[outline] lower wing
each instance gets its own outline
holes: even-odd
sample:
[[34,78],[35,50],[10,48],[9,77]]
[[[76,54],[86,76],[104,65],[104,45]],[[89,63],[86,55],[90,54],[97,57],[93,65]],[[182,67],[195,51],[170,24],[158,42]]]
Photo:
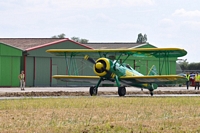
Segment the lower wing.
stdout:
[[[119,80],[122,84],[131,85],[137,84],[139,83],[143,84],[144,83],[148,83],[165,84],[173,84],[184,83],[188,80],[185,77],[176,75],[154,75],[152,76],[123,76],[119,78]],[[81,82],[90,83],[95,85],[98,81],[101,78],[98,76],[86,76],[68,75],[54,75],[53,78],[63,81],[68,82]],[[104,80],[103,83],[107,83],[109,84],[113,83],[113,84],[115,83],[108,80]]]
[[173,84],[184,83],[188,80],[185,77],[177,75],[154,75],[152,76],[126,76],[120,77],[120,81],[123,82],[130,84],[135,82],[136,83],[150,83],[163,84],[167,83],[168,84]]
[[[66,82],[81,82],[90,83],[96,85],[98,81],[100,78],[99,76],[84,76],[70,75],[56,75],[52,76],[52,77],[58,80],[60,80]],[[106,80],[102,82],[105,83],[110,83],[108,84],[113,83],[115,83],[107,80]]]

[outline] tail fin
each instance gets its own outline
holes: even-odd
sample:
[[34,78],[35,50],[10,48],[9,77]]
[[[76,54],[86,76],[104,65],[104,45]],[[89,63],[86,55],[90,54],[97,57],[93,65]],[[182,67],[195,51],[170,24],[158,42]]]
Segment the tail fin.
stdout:
[[149,69],[148,75],[157,75],[157,71],[155,65],[153,65],[150,70]]

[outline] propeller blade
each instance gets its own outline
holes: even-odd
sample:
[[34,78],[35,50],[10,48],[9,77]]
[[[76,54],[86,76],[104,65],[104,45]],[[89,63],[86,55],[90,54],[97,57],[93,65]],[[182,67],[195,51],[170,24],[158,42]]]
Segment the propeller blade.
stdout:
[[94,59],[93,59],[87,55],[86,56],[85,54],[84,59],[89,61],[90,62],[94,64],[96,63]]
[[94,64],[96,63],[95,60],[89,57],[88,60],[89,61]]

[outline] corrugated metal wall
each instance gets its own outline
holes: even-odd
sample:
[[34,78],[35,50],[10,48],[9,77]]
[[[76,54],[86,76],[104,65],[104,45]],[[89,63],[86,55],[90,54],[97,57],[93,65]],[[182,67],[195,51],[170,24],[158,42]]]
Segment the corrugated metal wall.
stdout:
[[131,66],[141,73],[145,75],[147,75],[152,66],[155,65],[158,73],[159,73],[159,70],[161,70],[160,72],[161,75],[176,74],[176,59],[174,58],[170,58],[168,62],[167,63],[167,64],[161,60],[160,61],[160,65],[159,63],[159,59],[151,57],[140,58],[130,57],[128,58],[130,59],[127,59],[126,63],[130,64]]
[[[0,86],[19,86],[19,81],[18,76],[22,68],[25,70],[26,78],[26,86],[69,86],[73,85],[77,86],[81,86],[88,85],[82,82],[78,83],[67,83],[53,79],[52,80],[51,76],[57,74],[64,75],[69,74],[68,65],[70,64],[66,64],[66,59],[63,57],[58,57],[51,54],[44,52],[48,49],[61,49],[65,48],[70,49],[87,49],[82,46],[72,42],[66,41],[68,42],[64,42],[57,44],[48,46],[35,49],[28,51],[26,56],[22,58],[22,50],[12,47],[2,43],[0,43]],[[136,70],[146,75],[153,64],[159,69],[158,59],[146,58],[146,59],[130,57],[126,63],[129,63],[134,69],[134,65],[136,66]],[[85,60],[81,57],[74,60],[76,64],[75,70],[78,71],[74,74],[83,75],[94,75],[92,67],[94,66]],[[170,69],[170,74],[175,74],[176,72],[175,68],[176,64],[176,59],[172,59],[169,63]],[[149,44],[145,47],[151,47]],[[25,63],[25,66],[20,66]],[[74,72],[72,69],[71,71],[73,74]],[[26,60],[21,60],[21,58],[24,59]]]
[[12,87],[19,86],[19,82],[18,75],[20,74],[20,70],[21,66],[20,63],[22,54],[22,50],[17,49],[13,47],[9,46],[5,44],[0,43],[0,86],[7,86]]
[[[68,74],[79,75],[94,75],[93,70],[93,65],[87,61],[84,60],[83,57],[77,57],[73,58],[73,61],[75,65],[73,67],[69,66],[70,61],[69,56],[66,61],[65,57],[61,57],[55,56],[49,53],[44,52],[49,49],[80,49],[85,49],[85,47],[75,44],[77,43],[70,42],[66,41],[68,42],[63,42],[56,44],[27,51],[27,55],[25,60],[26,80],[26,85],[29,86],[86,86],[90,85],[83,82],[68,83],[56,80],[51,78],[52,75],[64,75]],[[133,68],[136,67],[136,70],[140,72],[145,75],[149,73],[148,72],[152,65],[156,65],[158,71],[159,69],[158,59],[152,58],[151,57],[147,58],[137,58],[131,57],[125,62],[130,64]],[[172,64],[170,59],[170,67],[177,61],[173,60],[172,59]],[[174,73],[172,69],[170,69],[171,75],[172,74]],[[145,46],[148,47],[152,47],[149,45]],[[72,69],[70,70],[69,71],[69,67]]]
[[38,57],[36,58],[35,59],[35,86],[50,86],[50,67],[51,69],[50,64],[50,58]]
[[[68,66],[73,63],[71,61],[69,58],[67,61],[66,68],[67,66],[67,74],[72,75],[90,75],[90,76],[94,75],[93,68],[93,64],[83,59],[85,58],[82,57],[77,57],[72,59],[75,65],[73,66]],[[68,81],[67,86],[87,86],[92,85],[84,82],[78,82],[72,83],[74,82],[69,82]]]
[[[69,72],[66,61],[65,57],[61,57],[55,56],[49,53],[44,52],[49,49],[62,49],[66,48],[70,49],[84,49],[86,48],[82,46],[72,42],[67,41],[65,42],[64,42],[48,46],[35,49],[28,51],[27,52],[27,57],[26,55],[25,60],[26,80],[26,85],[29,86],[72,86],[70,85],[76,86],[80,86],[85,84],[83,83],[68,83],[56,80],[50,77],[57,74],[60,75],[65,75],[69,73]],[[82,58],[73,60],[77,63],[76,64],[78,73],[78,75],[83,75],[83,74],[87,75],[93,73],[91,67],[89,71],[88,69],[88,65],[83,64],[83,56]]]
[[[152,66],[155,65],[158,73],[159,73],[159,70],[162,70],[160,74],[162,75],[175,74],[176,74],[176,62],[177,58],[169,58],[168,62],[167,63],[169,64],[165,64],[166,61],[163,62],[163,58],[160,59],[160,65],[159,63],[159,59],[154,57],[135,57],[131,56],[127,59],[126,63],[127,63],[137,70],[139,72],[145,75],[147,75]],[[154,48],[154,46],[147,43],[147,44],[140,47],[141,48]]]
[[[65,74],[67,73],[66,62],[64,57],[56,57],[52,58],[52,75],[60,75]],[[56,80],[52,78],[51,80],[52,80],[51,86],[66,86],[66,82],[63,82],[59,80]]]
[[25,72],[26,78],[26,86],[29,86],[27,87],[31,86],[30,87],[33,86],[34,86],[34,57],[26,57],[26,62],[25,60],[26,64]]
[[11,79],[11,86],[15,87],[13,86],[18,86],[19,85],[19,81],[18,76],[20,72],[21,63],[20,65],[20,63],[21,57],[12,57],[11,60],[11,76],[12,74]]
[[1,84],[1,86],[11,86],[12,81],[11,78],[13,76],[12,73],[12,67],[11,66],[12,62],[11,57],[1,57],[1,63],[0,61],[1,65],[1,75],[0,73],[1,77],[1,80],[0,78]]

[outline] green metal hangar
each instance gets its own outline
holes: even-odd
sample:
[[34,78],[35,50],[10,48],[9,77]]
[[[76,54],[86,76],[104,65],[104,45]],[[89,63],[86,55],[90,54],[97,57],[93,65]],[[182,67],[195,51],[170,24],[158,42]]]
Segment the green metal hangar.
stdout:
[[[92,49],[89,46],[75,42],[67,38],[63,39],[49,38],[0,38],[0,64],[1,62],[0,71],[0,86],[11,86],[9,87],[19,86],[19,81],[18,76],[21,70],[25,71],[26,86],[34,87],[41,86],[67,86],[67,83],[50,78],[52,75],[59,74],[69,74],[66,65],[66,59],[63,57],[59,57],[45,52],[46,50],[51,49]],[[76,72],[82,75],[88,75],[88,73],[91,73],[87,67],[82,61],[84,59],[76,59],[76,63],[78,67],[82,67],[86,68]]]
[[[21,70],[25,70],[26,85],[31,87],[44,86],[69,86],[73,85],[78,86],[87,85],[83,83],[68,83],[56,80],[50,77],[53,75],[59,74],[61,75],[70,74],[69,71],[78,75],[94,75],[92,68],[92,64],[84,60],[83,57],[77,57],[71,63],[68,58],[55,56],[51,54],[44,52],[48,49],[106,49],[139,48],[154,48],[156,47],[148,43],[138,44],[140,43],[93,43],[81,44],[73,41],[67,38],[63,39],[53,38],[0,38],[0,86],[11,86],[9,87],[19,86],[18,76]],[[177,58],[170,58],[167,64],[154,57],[135,57],[131,56],[127,59],[126,63],[130,65],[138,71],[145,75],[148,74],[149,69],[154,65],[155,65],[160,74],[176,74],[176,62]],[[72,63],[77,64],[72,67],[68,65]],[[76,68],[70,71],[69,68]],[[123,57],[120,59],[123,60]]]
[[[162,75],[166,74],[167,75],[172,74],[176,74],[176,62],[177,58],[169,58],[169,59],[166,63],[166,60],[162,58],[159,61],[159,58],[151,57],[135,57],[131,56],[124,62],[128,64],[136,70],[145,75],[147,75],[150,69],[153,65],[155,65],[157,70],[158,74],[162,74]],[[86,45],[93,48],[94,49],[120,49],[137,48],[156,48],[156,46],[152,45],[149,43],[148,42],[144,43],[127,43],[116,42],[112,43],[87,43]],[[122,56],[121,61],[126,57],[123,58]]]
[[11,46],[0,42],[0,86],[4,87],[5,86],[15,86],[19,85],[18,74],[19,76],[20,70],[20,62],[22,55],[22,50],[16,47]]

